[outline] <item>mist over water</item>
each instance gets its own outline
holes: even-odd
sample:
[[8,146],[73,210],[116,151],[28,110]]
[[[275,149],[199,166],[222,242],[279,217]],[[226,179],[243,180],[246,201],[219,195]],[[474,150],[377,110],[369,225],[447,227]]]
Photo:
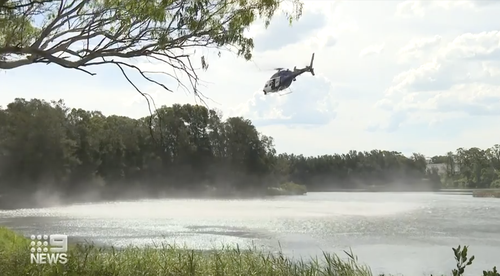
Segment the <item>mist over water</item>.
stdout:
[[500,199],[473,198],[469,195],[448,195],[428,193],[310,193],[306,196],[251,200],[150,200],[77,205],[62,207],[0,211],[0,223],[28,235],[62,233],[79,240],[85,239],[104,244],[118,246],[132,244],[140,246],[160,242],[175,243],[198,249],[212,249],[223,244],[238,244],[243,247],[254,245],[265,250],[277,251],[280,245],[285,253],[295,257],[308,257],[320,254],[322,250],[339,253],[350,248],[365,263],[371,266],[375,272],[403,273],[409,275],[421,275],[425,273],[449,273],[454,265],[451,246],[470,245],[470,252],[476,256],[476,260],[469,273],[474,274],[498,264],[498,249],[500,245]]

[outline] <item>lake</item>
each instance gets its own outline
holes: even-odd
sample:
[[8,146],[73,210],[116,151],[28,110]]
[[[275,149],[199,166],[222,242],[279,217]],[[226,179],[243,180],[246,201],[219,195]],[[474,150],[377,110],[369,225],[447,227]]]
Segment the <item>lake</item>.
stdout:
[[351,249],[360,261],[370,266],[375,274],[382,272],[395,274],[416,275],[449,273],[455,265],[451,248],[460,244],[470,246],[470,254],[476,255],[476,259],[466,275],[478,275],[484,269],[500,265],[500,200],[492,198],[474,198],[469,195],[448,195],[436,193],[337,193],[309,193],[305,196],[285,197],[251,200],[150,200],[85,204],[62,207],[0,211],[0,224],[9,227],[26,235],[62,233],[78,240],[84,239],[107,245],[124,246],[129,244],[140,245],[165,242],[175,243],[198,249],[212,249],[223,244],[238,244],[244,247],[254,245],[261,249],[275,251],[280,248],[290,256],[306,258],[320,254],[322,250],[337,253]]

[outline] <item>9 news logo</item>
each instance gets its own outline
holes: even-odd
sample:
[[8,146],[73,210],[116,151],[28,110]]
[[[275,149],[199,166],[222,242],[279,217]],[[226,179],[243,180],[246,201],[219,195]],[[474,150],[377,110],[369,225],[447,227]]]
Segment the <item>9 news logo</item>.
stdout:
[[67,250],[68,252],[68,236],[60,234],[54,234],[50,235],[31,235],[30,252],[30,260],[32,264],[55,264],[59,263],[62,264],[66,264],[68,261]]

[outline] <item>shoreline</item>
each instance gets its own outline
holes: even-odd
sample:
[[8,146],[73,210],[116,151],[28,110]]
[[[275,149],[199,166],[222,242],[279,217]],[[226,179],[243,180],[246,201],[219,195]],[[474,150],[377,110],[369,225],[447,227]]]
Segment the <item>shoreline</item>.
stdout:
[[483,189],[479,190],[474,190],[472,195],[474,196],[472,197],[485,198],[500,198],[500,189]]
[[[138,247],[130,246],[116,250],[112,247],[101,247],[90,244],[80,243],[74,244],[70,242],[66,262],[48,265],[30,263],[29,239],[5,227],[0,227],[0,246],[5,249],[0,252],[0,271],[6,271],[15,275],[26,274],[26,271],[37,272],[36,275],[45,276],[59,274],[62,270],[72,275],[107,275],[111,270],[115,276],[128,275],[220,275],[231,276],[242,275],[277,276],[300,276],[313,275],[336,276],[340,275],[351,276],[374,276],[370,267],[360,262],[353,252],[344,251],[345,255],[341,256],[325,252],[321,258],[293,259],[284,255],[283,252],[266,252],[253,247],[247,249],[236,246],[224,246],[210,250],[195,250],[164,244],[160,246]],[[458,268],[465,271],[475,257],[468,255],[468,246],[453,248]],[[485,275],[500,276],[494,267],[493,270],[487,270]],[[463,272],[458,274],[452,271],[452,275],[463,275]],[[381,276],[388,276],[391,274],[377,274]]]
[[[188,193],[184,192],[176,193],[163,192],[165,193],[160,193],[155,196],[148,195],[140,196],[127,196],[125,192],[122,196],[102,197],[92,200],[79,199],[75,197],[63,200],[56,204],[24,204],[24,202],[33,202],[33,196],[25,196],[21,198],[18,196],[0,195],[0,210],[30,209],[35,208],[45,208],[59,206],[68,206],[76,204],[96,204],[105,202],[130,201],[164,199],[166,200],[173,199],[177,200],[181,199],[202,199],[225,200],[244,200],[273,198],[285,196],[307,196],[307,193],[303,195],[299,194],[278,194],[274,195],[268,194],[254,194],[246,195],[242,193],[234,195],[211,195],[207,193]],[[309,191],[316,193],[397,193],[432,193],[452,195],[468,195],[479,198],[500,198],[500,189],[451,189],[429,190],[404,190],[376,189],[334,189],[326,191]]]

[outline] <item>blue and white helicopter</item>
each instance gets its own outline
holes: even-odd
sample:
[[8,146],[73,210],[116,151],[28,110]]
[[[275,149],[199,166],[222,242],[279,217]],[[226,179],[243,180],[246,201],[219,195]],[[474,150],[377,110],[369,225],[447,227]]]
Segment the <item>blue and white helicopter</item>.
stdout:
[[[306,72],[310,72],[313,76],[315,75],[313,66],[314,56],[313,52],[311,60],[310,65],[305,67],[306,68],[298,69],[297,70],[295,66],[292,72],[290,69],[282,70],[285,68],[277,68],[274,70],[278,70],[266,83],[263,89],[264,94],[266,95],[269,93],[276,93],[285,89],[289,88],[292,82],[296,81],[296,77]],[[292,93],[291,91],[288,93],[283,94],[280,96]]]

